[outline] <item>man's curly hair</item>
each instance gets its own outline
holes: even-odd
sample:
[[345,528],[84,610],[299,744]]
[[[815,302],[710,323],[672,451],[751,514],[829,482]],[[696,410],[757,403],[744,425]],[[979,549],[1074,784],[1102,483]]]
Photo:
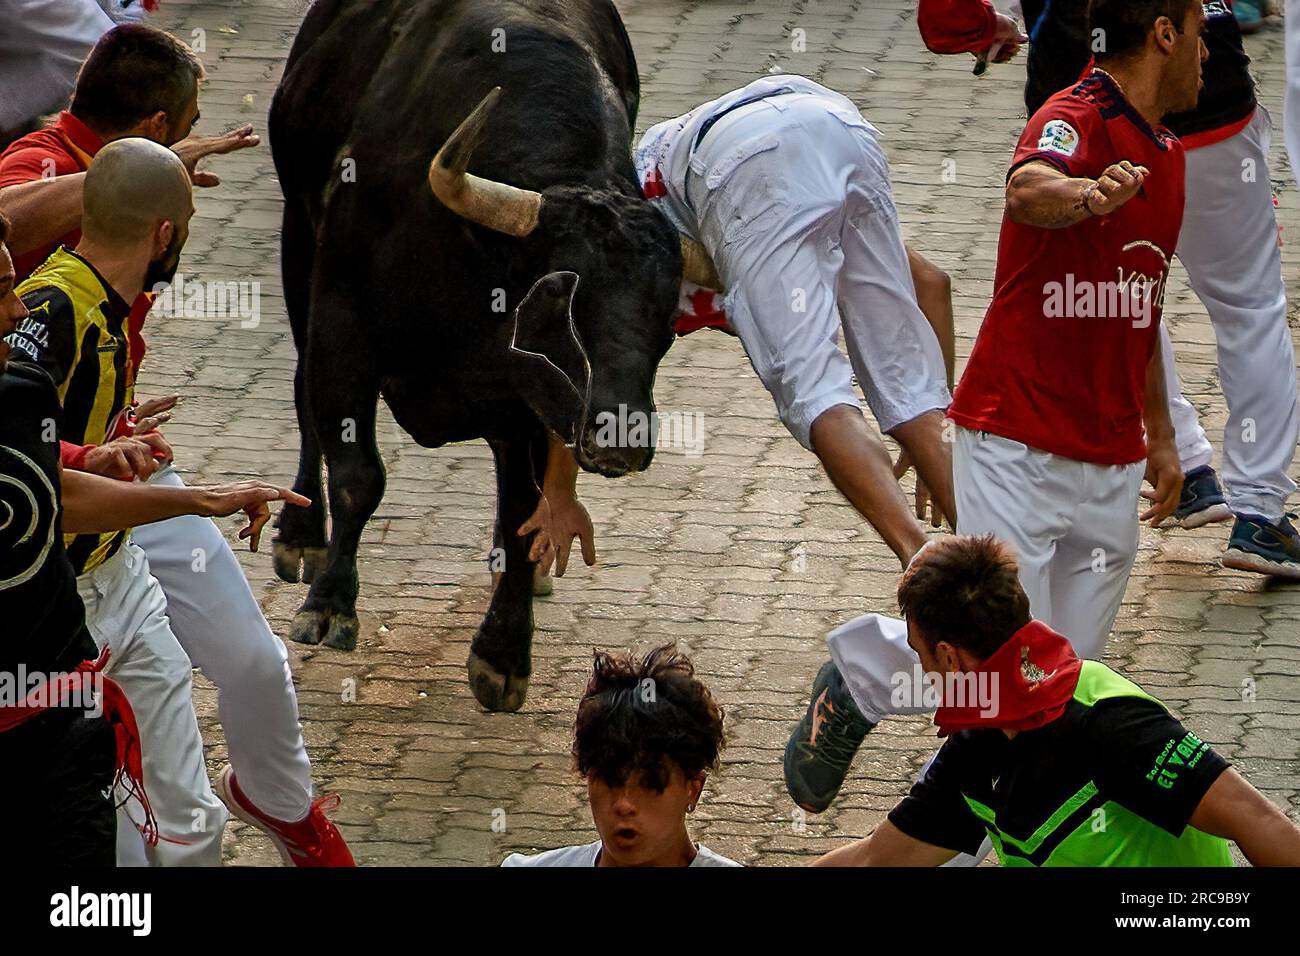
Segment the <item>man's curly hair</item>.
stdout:
[[639,660],[629,652],[594,652],[594,669],[578,707],[572,751],[577,771],[586,777],[593,774],[609,785],[621,786],[631,774],[640,772],[643,784],[662,792],[668,783],[674,763],[687,778],[716,769],[724,743],[723,712],[706,685],[695,676],[692,661],[671,643],[656,647]]

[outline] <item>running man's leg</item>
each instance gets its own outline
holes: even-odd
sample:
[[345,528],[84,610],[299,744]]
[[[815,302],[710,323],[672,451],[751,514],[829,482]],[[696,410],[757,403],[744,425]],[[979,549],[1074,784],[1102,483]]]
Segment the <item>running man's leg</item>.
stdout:
[[1261,106],[1248,126],[1230,139],[1187,152],[1187,203],[1177,252],[1188,273],[1191,285],[1209,313],[1215,331],[1220,378],[1230,414],[1224,432],[1222,474],[1228,503],[1236,515],[1255,514],[1275,523],[1284,516],[1286,499],[1297,487],[1288,474],[1300,435],[1300,403],[1297,398],[1295,353],[1287,320],[1287,304],[1267,160],[1272,128],[1267,111]]
[[1174,426],[1176,442],[1181,466],[1185,474],[1210,465],[1213,457],[1213,448],[1199,420],[1199,413],[1183,395],[1167,323],[1161,321],[1159,333],[1159,347],[1161,348],[1171,420]]
[[[163,587],[173,632],[193,663],[217,686],[219,711],[228,751],[242,790],[256,806],[271,817],[289,822],[301,820],[309,813],[312,796],[311,771],[299,721],[296,695],[283,643],[272,632],[227,541],[212,520],[195,516],[183,516],[134,529],[131,539],[146,552],[153,575]],[[175,487],[184,487],[179,474],[171,467],[157,473],[150,482]]]
[[1300,0],[1285,0],[1285,52],[1286,81],[1284,115],[1284,127],[1286,146],[1293,175],[1300,184]]
[[1018,558],[1020,583],[1029,598],[1032,616],[1052,626],[1054,611],[1049,578],[1058,540],[1068,532],[1077,494],[1070,476],[1054,466],[1066,460],[993,434],[955,427],[954,482],[960,519],[957,532],[964,535],[994,534],[1014,549]]
[[[921,310],[912,276],[918,266],[925,275],[934,267],[905,247],[890,189],[886,159],[873,137],[863,132],[859,138],[863,148],[862,172],[850,192],[849,206],[841,236],[843,264],[838,277],[837,296],[848,354],[868,403],[882,431],[898,440],[943,513],[956,523],[950,443],[945,441],[944,412],[952,398],[947,384],[952,373],[940,339],[927,315]],[[927,296],[938,311],[952,311],[946,283],[926,285]]]
[[1070,640],[1079,658],[1102,660],[1107,640],[1119,610],[1137,554],[1140,527],[1135,515],[1144,473],[1145,462],[1124,466],[1084,465],[1085,475],[1078,494],[1081,500],[1070,532],[1058,541],[1051,567],[1052,619],[1049,626]]
[[772,395],[780,417],[795,438],[818,456],[834,484],[879,533],[904,564],[926,539],[893,475],[892,462],[884,443],[864,418],[852,381],[852,367],[837,346],[842,321],[836,301],[836,277],[843,260],[838,241],[839,226],[832,217],[785,241],[737,254],[745,279],[728,296],[727,312],[758,375]]
[[[112,648],[106,674],[120,684],[133,709],[139,730],[146,790],[161,836],[156,846],[143,848],[149,865],[180,866],[221,865],[221,838],[229,812],[213,791],[204,762],[203,748],[193,704],[191,663],[172,633],[162,589],[150,572],[147,556],[129,540],[111,560],[80,577],[77,584],[87,611],[87,625],[98,646]],[[119,846],[137,847],[144,843],[142,835],[131,836],[145,817],[141,805],[132,798],[118,811]]]
[[[852,368],[840,350],[839,274],[845,262],[840,242],[852,184],[865,154],[861,135],[814,98],[795,99],[787,109],[754,106],[753,112],[710,135],[697,154],[687,184],[696,206],[699,234],[729,289],[724,307],[760,379],[772,395],[780,417],[797,440],[819,457],[833,482],[905,564],[925,540],[892,473],[892,463],[885,445],[864,419],[852,381]],[[905,254],[901,269],[916,309]],[[737,153],[748,148],[755,152],[737,160]]]

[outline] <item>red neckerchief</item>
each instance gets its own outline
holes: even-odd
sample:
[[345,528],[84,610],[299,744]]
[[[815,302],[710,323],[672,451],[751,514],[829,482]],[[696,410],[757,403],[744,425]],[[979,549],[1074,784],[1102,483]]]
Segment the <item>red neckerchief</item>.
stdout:
[[121,784],[126,792],[137,799],[144,809],[145,822],[137,825],[149,844],[156,845],[160,837],[157,824],[145,788],[139,732],[134,713],[120,685],[101,673],[108,663],[110,652],[107,646],[97,660],[81,661],[72,673],[62,674],[20,703],[7,707],[0,707],[0,734],[11,730],[55,706],[62,706],[76,688],[80,689],[80,701],[88,701],[93,693],[95,675],[99,675],[103,697],[101,704],[104,716],[114,728],[116,743],[115,776],[114,785]]
[[94,156],[104,145],[102,138],[71,113],[67,111],[62,111],[53,125],[53,129],[65,143],[69,152],[78,162],[84,170],[88,169]]
[[[995,696],[996,708],[982,706],[978,701],[959,702],[946,700],[934,717],[941,737],[964,729],[1032,730],[1050,723],[1063,713],[1076,689],[1082,664],[1068,640],[1039,621],[1031,621],[979,666],[968,686],[990,686]],[[981,675],[991,675],[986,681],[980,681]],[[996,714],[986,715],[985,710],[996,710]]]
[[[736,334],[721,306],[722,295],[712,290],[692,286],[687,282],[683,287],[679,304],[679,310],[674,319],[674,331],[677,336],[684,336],[703,329],[718,329],[732,335]],[[642,187],[644,198],[652,201],[668,195],[660,169],[656,167],[650,170]]]
[[644,197],[649,200],[653,200],[667,195],[667,189],[663,182],[659,168],[655,167],[648,174],[645,182],[642,187]]
[[684,336],[702,329],[718,329],[732,335],[736,334],[721,306],[722,294],[701,287],[688,294],[684,292],[674,324],[674,331],[679,336]]

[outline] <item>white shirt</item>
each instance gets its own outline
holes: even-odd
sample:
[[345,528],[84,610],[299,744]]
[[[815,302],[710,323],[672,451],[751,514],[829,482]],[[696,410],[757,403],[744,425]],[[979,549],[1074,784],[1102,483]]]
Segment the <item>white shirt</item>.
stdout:
[[[509,856],[501,863],[502,867],[542,866],[549,867],[595,867],[603,843],[599,840],[591,844],[562,847],[532,855],[516,853]],[[695,867],[738,867],[742,865],[710,850],[702,844],[697,844],[697,854],[688,866]]]

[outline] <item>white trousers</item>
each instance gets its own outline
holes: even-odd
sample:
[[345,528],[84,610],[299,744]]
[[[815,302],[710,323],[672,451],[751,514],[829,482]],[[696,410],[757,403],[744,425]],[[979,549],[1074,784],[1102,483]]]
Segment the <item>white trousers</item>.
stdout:
[[[152,572],[162,586],[173,632],[191,661],[218,689],[218,708],[229,755],[242,791],[261,811],[277,819],[294,822],[307,816],[312,798],[311,770],[299,720],[296,695],[284,645],[269,627],[234,553],[212,519],[183,516],[134,529],[132,539],[147,555]],[[154,475],[150,482],[181,488],[183,481],[170,465]]]
[[1011,546],[1018,556],[1020,582],[1030,600],[1031,615],[1069,639],[1080,658],[1100,660],[1123,597],[1140,540],[1137,508],[1146,462],[1112,466],[1086,463],[1048,453],[996,435],[957,427],[954,449],[954,482],[961,535],[993,534]]
[[[804,447],[811,449],[810,427],[820,415],[838,404],[860,406],[852,380],[854,372],[882,431],[888,432],[930,410],[946,408],[950,400],[940,344],[918,305],[891,191],[887,162],[871,128],[862,117],[812,94],[778,96],[735,110],[718,121],[695,152],[687,178],[688,196],[697,216],[697,234],[708,249],[729,292],[723,305],[757,374],[772,395],[781,420]],[[842,330],[849,358],[837,346]]]
[[100,37],[115,24],[95,0],[0,0],[0,92],[0,131],[11,130],[40,115],[66,106],[82,62]]
[[[1246,128],[1226,140],[1186,152],[1186,208],[1177,250],[1195,292],[1207,309],[1216,337],[1219,374],[1229,414],[1224,433],[1221,475],[1228,503],[1235,514],[1257,514],[1275,522],[1283,517],[1286,499],[1297,487],[1288,474],[1300,435],[1300,403],[1297,399],[1295,354],[1287,318],[1287,306],[1268,165],[1272,126],[1268,111],[1260,106]],[[1161,341],[1171,413],[1183,471],[1211,464],[1213,451],[1194,407],[1182,396],[1167,327],[1161,324]]]
[[[1136,511],[1145,463],[1106,467],[1063,458],[998,436],[957,427],[954,451],[954,476],[961,535],[994,534],[1017,551],[1020,583],[1029,598],[1031,614],[1068,638],[1081,658],[1101,660],[1136,557],[1139,533]],[[827,635],[831,654],[860,710],[873,723],[887,715],[924,712],[932,709],[907,691],[915,686],[912,676],[920,661],[908,644],[904,621],[870,613],[846,623]]]
[[[130,540],[110,560],[78,578],[78,589],[86,608],[87,627],[101,650],[107,645],[112,651],[106,673],[121,685],[135,714],[140,736],[145,788],[162,837],[154,848],[147,846],[136,825],[144,822],[144,810],[134,798],[124,803],[118,811],[118,865],[219,866],[221,862],[221,836],[229,813],[213,791],[204,764],[203,748],[193,705],[191,663],[172,633],[162,588],[150,572],[148,557]],[[118,802],[127,798],[119,791]]]
[[1293,174],[1300,184],[1300,0],[1285,0],[1285,58],[1286,80],[1284,115],[1284,131],[1287,150]]

